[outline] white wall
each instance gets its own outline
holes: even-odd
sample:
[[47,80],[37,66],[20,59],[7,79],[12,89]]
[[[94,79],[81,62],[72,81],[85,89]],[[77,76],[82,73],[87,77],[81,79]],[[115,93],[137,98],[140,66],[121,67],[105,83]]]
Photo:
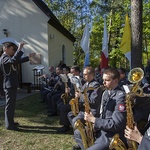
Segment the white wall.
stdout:
[[[20,43],[22,36],[23,38],[25,34],[25,39],[29,44],[25,45],[24,48],[24,52],[25,56],[32,52],[41,53],[42,57],[42,61],[41,66],[45,66],[44,73],[46,73],[48,69],[48,66],[53,65],[55,68],[61,59],[61,55],[62,45],[65,45],[66,51],[66,64],[68,65],[72,65],[73,63],[73,43],[67,38],[53,27],[47,23],[49,19],[36,5],[32,0],[0,0],[0,39],[5,38],[5,36],[3,33],[3,29],[7,29],[9,33],[8,36],[15,39]],[[34,81],[32,69],[38,65],[32,65],[31,66],[29,62],[25,62],[27,63],[22,64],[22,78],[23,82],[33,82]],[[52,32],[54,35],[54,39],[50,39],[49,37]]]
[[[42,65],[46,66],[47,69],[48,63],[48,48],[47,27],[47,21],[50,19],[30,0],[1,0],[0,3],[0,39],[5,38],[5,36],[3,33],[3,29],[7,29],[9,33],[9,35],[8,36],[13,38],[20,42],[22,37],[25,35],[25,37],[26,41],[30,44],[24,46],[24,51],[25,55],[27,55],[32,52],[41,53],[42,55]],[[27,63],[22,64],[22,76],[23,82],[32,82],[33,84],[33,73],[32,68],[36,67],[34,66],[36,65],[30,65],[28,61]]]
[[69,39],[59,32],[53,27],[49,25],[48,27],[49,35],[51,34],[54,35],[54,38],[50,39],[49,37],[49,58],[50,64],[54,66],[55,67],[57,66],[60,60],[62,60],[62,48],[63,44],[65,46],[66,54],[66,65],[73,65],[73,42],[69,40]]

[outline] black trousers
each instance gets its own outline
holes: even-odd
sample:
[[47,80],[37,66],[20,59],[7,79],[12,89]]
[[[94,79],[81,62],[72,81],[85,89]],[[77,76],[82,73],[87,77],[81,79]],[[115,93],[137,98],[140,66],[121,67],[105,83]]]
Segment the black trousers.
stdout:
[[14,125],[14,118],[15,108],[16,102],[17,88],[7,88],[9,89],[4,89],[5,94],[6,98],[5,113],[5,126],[6,128],[11,127],[15,126]]
[[70,104],[63,104],[62,106],[61,104],[60,111],[60,124],[63,125],[67,125],[65,126],[70,125],[70,123],[67,116],[68,112],[72,111],[71,110],[71,108]]

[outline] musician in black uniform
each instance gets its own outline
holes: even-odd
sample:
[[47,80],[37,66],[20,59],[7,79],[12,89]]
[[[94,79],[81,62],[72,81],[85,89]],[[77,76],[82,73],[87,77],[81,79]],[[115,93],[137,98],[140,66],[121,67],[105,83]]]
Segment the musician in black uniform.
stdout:
[[[83,92],[84,92],[85,89],[87,89],[87,91],[86,93],[88,97],[88,101],[90,106],[91,113],[95,116],[98,116],[99,112],[100,105],[101,101],[102,90],[98,87],[100,86],[99,82],[94,79],[95,75],[95,71],[94,70],[91,66],[87,66],[83,71],[83,77],[86,82],[83,86],[82,89]],[[79,109],[80,111],[76,117],[75,117],[71,120],[70,114],[68,114],[68,117],[74,129],[74,133],[75,139],[78,145],[73,146],[73,148],[74,150],[79,149],[79,147],[83,149],[83,146],[80,133],[78,129],[75,129],[75,123],[79,118],[83,124],[85,123],[84,118],[85,107],[84,103],[85,103],[84,97],[85,95],[83,94],[85,93],[77,92],[75,94],[79,99]],[[90,87],[94,88],[94,90],[88,90],[89,86]]]
[[130,83],[128,80],[127,76],[126,75],[126,70],[124,68],[120,68],[118,69],[120,76],[119,86],[124,90],[123,87],[123,85],[129,85]]
[[47,94],[51,91],[52,91],[53,86],[54,88],[53,82],[54,84],[54,80],[57,75],[55,71],[53,66],[50,66],[49,68],[49,72],[51,73],[47,74],[43,74],[40,78],[44,78],[42,82],[41,81],[42,84],[40,86],[40,92],[41,98],[41,102],[46,102]]
[[6,99],[5,112],[5,125],[6,129],[11,130],[17,130],[17,126],[15,125],[18,124],[14,122],[14,114],[15,110],[16,98],[18,83],[17,66],[20,63],[26,62],[30,60],[28,59],[36,54],[34,53],[29,54],[29,58],[28,56],[24,57],[22,57],[23,53],[23,51],[21,51],[23,47],[24,43],[22,41],[19,45],[17,50],[17,46],[13,43],[9,42],[7,42],[3,44],[3,48],[4,52],[1,57],[0,62],[0,66],[3,74],[4,80],[3,85]]
[[[63,104],[63,100],[61,99],[61,95],[65,93],[65,84],[61,79],[62,83],[60,86],[60,93],[55,94],[54,92],[54,94],[51,98],[51,104],[52,108],[51,109],[51,113],[47,116],[51,117],[52,116],[57,116],[57,112],[59,112],[57,108],[59,104],[60,105]],[[63,80],[68,80],[68,83],[70,83],[68,78],[67,75],[68,74],[70,73],[70,68],[67,66],[63,68],[63,73],[62,75],[63,77],[63,74],[64,74],[66,79]],[[60,78],[64,78],[62,77],[60,77]]]
[[[62,125],[62,127],[60,127],[57,131],[57,133],[65,133],[70,130],[70,123],[67,116],[68,112],[72,111],[71,110],[71,107],[68,101],[67,105],[66,103],[65,105],[62,101],[62,103],[58,105],[58,109],[60,112],[60,125]],[[65,91],[67,91],[65,92],[69,94],[67,95],[70,95],[70,101],[72,97],[73,99],[75,92],[74,86],[71,82],[71,80],[69,85],[68,83],[68,86]],[[73,77],[75,77],[79,78],[80,81],[80,68],[77,66],[72,66],[70,70],[71,73]]]
[[47,94],[47,99],[46,99],[48,107],[48,117],[55,116],[58,114],[53,111],[55,111],[53,106],[52,103],[52,99],[58,101],[59,97],[60,99],[61,94],[63,94],[65,90],[64,88],[65,86],[61,79],[60,73],[61,75],[63,71],[63,68],[61,66],[57,66],[56,68],[56,72],[57,76],[55,78],[53,82],[53,87],[51,91]]
[[[108,150],[109,148],[110,142],[113,136],[117,133],[119,134],[121,140],[126,143],[126,139],[124,137],[124,131],[126,123],[126,119],[125,100],[125,93],[118,87],[119,79],[119,73],[116,69],[112,68],[109,68],[105,70],[103,74],[103,83],[106,89],[103,94],[102,97],[100,111],[100,116],[98,117],[94,117],[92,113],[88,114],[89,113],[85,113],[84,119],[94,124],[93,125],[93,126],[96,132],[96,139],[93,146],[89,147],[88,150]],[[82,145],[82,141],[80,144]]]

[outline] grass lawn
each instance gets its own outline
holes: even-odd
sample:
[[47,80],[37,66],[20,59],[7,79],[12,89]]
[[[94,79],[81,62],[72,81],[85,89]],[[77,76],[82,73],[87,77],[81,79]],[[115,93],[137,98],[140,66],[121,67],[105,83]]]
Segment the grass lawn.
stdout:
[[20,126],[19,127],[20,131],[14,131],[6,130],[4,127],[4,108],[0,108],[0,150],[71,150],[73,145],[75,144],[73,137],[73,132],[71,131],[70,133],[64,134],[57,134],[56,131],[60,126],[59,123],[59,116],[55,117],[48,117],[44,108],[45,106],[44,104],[39,102],[39,95],[37,94],[18,101],[17,101],[15,117],[15,122],[19,122]]

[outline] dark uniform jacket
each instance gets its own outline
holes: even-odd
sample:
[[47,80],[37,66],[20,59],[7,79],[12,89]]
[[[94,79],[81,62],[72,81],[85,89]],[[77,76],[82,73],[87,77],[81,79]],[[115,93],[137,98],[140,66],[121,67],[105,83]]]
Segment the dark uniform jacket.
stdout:
[[28,56],[24,57],[20,57],[23,55],[23,52],[19,50],[19,51],[16,52],[13,57],[8,56],[7,54],[3,53],[0,60],[0,65],[3,75],[4,79],[3,86],[5,88],[17,88],[18,84],[17,66],[20,62],[21,63],[29,61],[29,57]]
[[146,150],[150,149],[150,126],[146,133],[143,137],[141,143],[138,147],[138,150]]
[[125,94],[118,86],[117,88],[109,92],[111,93],[109,95],[108,90],[105,90],[102,96],[100,112],[101,113],[99,118],[96,118],[94,126],[95,131],[96,129],[97,135],[97,140],[94,142],[97,143],[88,149],[93,150],[97,150],[97,149],[101,150],[105,150],[109,149],[110,140],[111,140],[113,136],[117,133],[119,134],[121,139],[123,139],[123,141],[127,141],[123,138],[124,136],[124,131],[126,124],[126,119],[125,100]]
[[[90,109],[93,115],[96,116],[99,114],[99,110],[100,106],[99,108],[101,102],[102,90],[98,87],[100,86],[98,82],[94,79],[90,82],[89,83],[85,83],[82,89],[83,92],[85,91],[83,90],[89,87],[93,87],[95,89],[93,90],[87,90],[88,101],[90,106]],[[73,125],[77,119],[81,119],[83,122],[84,118],[85,107],[84,104],[85,103],[84,96],[84,92],[80,98],[79,101],[80,108],[79,106],[80,111],[78,115],[73,119]]]
[[[135,99],[133,107],[132,111],[133,109],[134,120],[136,123],[138,127],[138,128],[143,135],[145,131],[144,126],[146,125],[150,112],[150,99],[149,95],[148,97],[143,97],[137,96]],[[143,88],[143,93],[148,94],[150,93],[150,85],[146,86],[148,87]]]

